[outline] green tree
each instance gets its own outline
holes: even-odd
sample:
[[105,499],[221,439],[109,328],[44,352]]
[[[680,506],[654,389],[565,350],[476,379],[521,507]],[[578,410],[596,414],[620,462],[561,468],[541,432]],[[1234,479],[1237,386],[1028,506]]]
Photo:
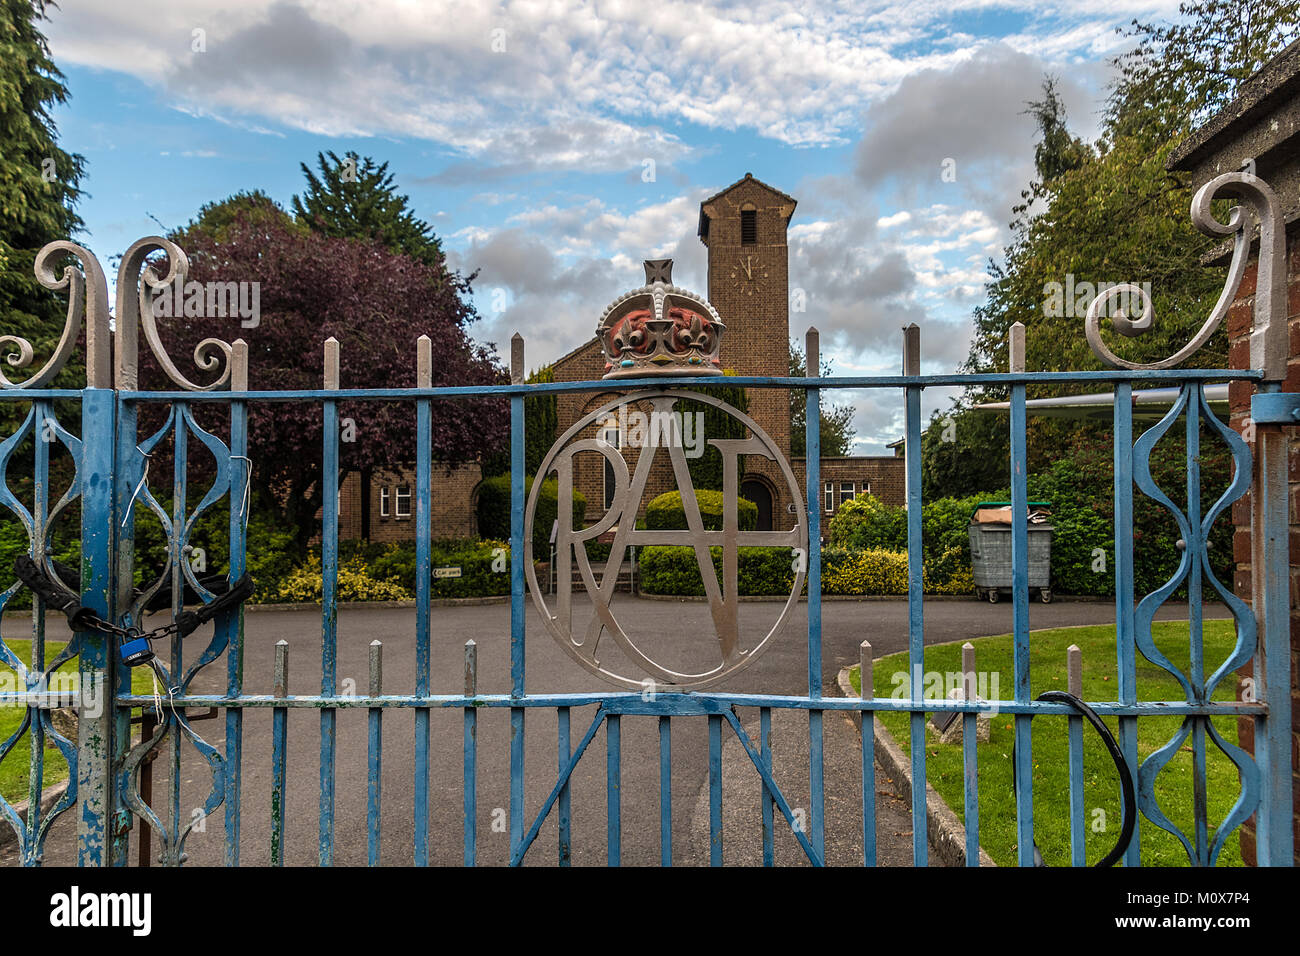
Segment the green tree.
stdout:
[[[1123,339],[1103,320],[1101,330],[1114,352],[1135,361],[1150,361],[1176,352],[1201,323],[1224,281],[1223,269],[1202,266],[1200,259],[1216,240],[1201,234],[1189,221],[1191,190],[1185,176],[1165,169],[1169,153],[1191,129],[1196,118],[1223,104],[1241,81],[1298,32],[1299,0],[1259,0],[1249,3],[1210,1],[1182,5],[1182,19],[1173,25],[1133,24],[1134,51],[1114,61],[1120,72],[1112,91],[1099,142],[1085,149],[1069,133],[1050,78],[1045,82],[1043,99],[1029,105],[1039,124],[1036,179],[1023,196],[1012,240],[1001,263],[991,263],[986,302],[975,311],[975,331],[966,368],[972,371],[1006,371],[1008,329],[1016,321],[1025,323],[1027,363],[1030,370],[1090,369],[1102,367],[1083,335],[1083,314],[1097,283],[1150,283],[1156,321],[1152,330],[1134,339]],[[1187,364],[1194,367],[1218,367],[1226,363],[1226,342],[1218,335]],[[1069,387],[1039,385],[1034,395],[1060,394]],[[1079,290],[1074,297],[1060,296],[1066,287]]]
[[[694,437],[705,442],[702,456],[686,459],[692,484],[696,489],[723,490],[723,466],[721,453],[709,442],[714,439],[744,439],[748,431],[742,423],[713,405],[683,400],[678,406],[683,416],[703,413],[702,428]],[[703,392],[726,403],[746,415],[749,409],[748,394],[741,387],[711,387],[689,389]],[[738,475],[744,475],[743,455],[738,464]],[[728,370],[725,375],[733,375],[734,371]]]
[[[557,438],[558,420],[558,404],[556,392],[527,396],[524,403],[525,427],[525,475],[535,476],[543,460]],[[492,477],[508,474],[510,470],[510,451],[508,444],[484,456],[481,466],[484,477]],[[554,383],[553,366],[546,365],[530,373],[525,380],[529,383]]]
[[1140,121],[1167,121],[1152,132],[1181,134],[1230,102],[1241,83],[1300,35],[1300,3],[1295,0],[1202,0],[1179,4],[1180,20],[1163,23],[1145,23],[1133,20],[1129,28],[1119,31],[1137,42],[1135,48],[1115,59],[1122,76],[1113,88],[1109,111],[1111,122],[1128,132],[1135,132]]
[[206,203],[201,207],[196,217],[179,230],[172,233],[171,238],[188,251],[186,243],[202,234],[218,244],[224,243],[234,230],[242,230],[250,226],[266,228],[268,232],[295,231],[303,234],[308,228],[303,224],[297,223],[283,207],[262,190],[239,191],[223,200]]
[[326,236],[374,240],[393,251],[407,255],[427,265],[441,267],[444,260],[440,244],[428,223],[417,218],[408,207],[409,197],[397,194],[387,162],[376,165],[372,159],[350,151],[341,159],[332,151],[318,154],[319,177],[304,163],[300,165],[308,185],[302,196],[295,195],[291,200],[294,216],[313,230]]
[[974,410],[969,403],[959,402],[944,414],[936,412],[921,436],[922,497],[927,502],[942,498],[963,498],[974,495],[984,495],[1009,485],[1008,415]]
[[[849,455],[856,436],[853,421],[856,410],[852,404],[827,404],[824,394],[819,396],[820,434],[820,448],[822,457],[844,457]],[[791,435],[791,457],[802,457],[806,455],[806,399],[803,390],[791,389],[790,394]],[[790,377],[802,377],[806,376],[806,360],[803,348],[792,342],[790,348]],[[826,376],[833,374],[830,360],[822,360],[821,375]]]
[[[84,173],[84,158],[61,149],[51,111],[69,99],[63,76],[53,63],[39,22],[46,19],[47,0],[0,0],[0,135],[4,159],[0,166],[0,320],[4,333],[28,338],[36,352],[35,369],[48,357],[64,328],[65,302],[36,282],[33,270],[36,253],[48,242],[75,237],[85,226],[73,208],[82,193],[78,185]],[[84,357],[78,353],[69,364],[64,376],[73,385],[84,367]]]

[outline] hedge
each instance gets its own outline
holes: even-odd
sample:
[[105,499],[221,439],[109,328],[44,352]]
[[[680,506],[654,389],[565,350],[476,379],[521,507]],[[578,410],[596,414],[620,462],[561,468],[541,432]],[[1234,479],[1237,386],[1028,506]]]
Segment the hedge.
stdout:
[[[882,549],[863,550],[830,548],[822,552],[822,593],[826,595],[883,595],[906,594],[908,590],[907,552]],[[640,590],[648,594],[679,595],[704,595],[704,589],[693,547],[651,546],[639,551]],[[788,595],[793,586],[795,561],[793,552],[786,547],[742,548],[738,552],[738,588],[741,595]],[[926,566],[923,578],[926,593],[939,594],[973,593],[973,580],[968,569],[951,576],[935,574]],[[715,573],[721,583],[721,547],[710,548]]]
[[[476,508],[476,515],[479,535],[485,539],[508,540],[510,536],[510,475],[501,475],[486,479],[480,484]],[[558,481],[553,478],[543,482],[536,509],[533,526],[533,556],[540,560],[549,554],[550,531],[557,516]],[[582,527],[585,516],[586,497],[576,490],[573,493],[573,506],[574,528]],[[525,477],[525,500],[531,492],[533,477]]]
[[[650,501],[646,508],[645,525],[650,530],[675,530],[688,528],[680,491],[672,491],[660,495]],[[705,530],[722,530],[723,512],[723,492],[697,488],[695,493],[703,525]],[[758,508],[754,503],[742,498],[737,498],[739,530],[755,530],[757,525]]]

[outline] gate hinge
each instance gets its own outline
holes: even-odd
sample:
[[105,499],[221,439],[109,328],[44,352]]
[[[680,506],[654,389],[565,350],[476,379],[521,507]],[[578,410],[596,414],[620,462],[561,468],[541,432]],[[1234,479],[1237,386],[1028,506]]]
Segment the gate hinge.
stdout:
[[1251,406],[1251,419],[1256,424],[1271,424],[1294,425],[1300,424],[1300,393],[1266,392],[1252,395]]

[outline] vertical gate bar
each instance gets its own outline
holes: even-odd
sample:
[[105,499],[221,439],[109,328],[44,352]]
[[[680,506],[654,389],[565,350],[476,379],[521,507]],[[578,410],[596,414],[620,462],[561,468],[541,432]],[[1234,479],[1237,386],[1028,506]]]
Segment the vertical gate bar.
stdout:
[[[861,721],[862,778],[863,804],[862,815],[863,837],[863,866],[873,867],[877,864],[874,752],[874,711],[863,709]],[[872,644],[864,640],[860,645],[860,698],[864,700],[872,699],[874,692],[874,665]]]
[[[1293,804],[1291,655],[1288,456],[1288,436],[1281,425],[1257,423],[1253,490],[1251,494],[1252,606],[1260,626],[1261,637],[1254,664],[1257,698],[1268,705],[1268,716],[1257,722],[1256,759],[1265,786],[1257,817],[1257,862],[1264,866],[1289,866],[1293,860]],[[1274,384],[1260,390],[1278,390]],[[1262,740],[1258,731],[1262,722]]]
[[[283,844],[285,817],[287,738],[287,707],[273,707],[270,862],[271,866],[283,866]],[[274,697],[281,700],[288,696],[288,679],[289,651],[288,642],[282,639],[275,644],[274,673]]]
[[[820,388],[808,388],[805,395],[806,486],[808,509],[808,692],[811,699],[820,699],[822,695],[821,523],[819,506],[820,470]],[[809,709],[810,768],[810,841],[819,856],[824,858],[825,837],[824,826],[824,780],[822,711]],[[810,327],[805,338],[805,361],[807,378],[820,378],[819,332],[815,327]]]
[[[1190,538],[1184,543],[1185,553],[1191,557],[1187,582],[1188,593],[1190,678],[1198,702],[1205,703],[1204,686],[1202,604],[1202,556],[1206,541],[1201,529],[1200,472],[1199,456],[1200,434],[1200,406],[1203,396],[1201,383],[1188,382],[1183,387],[1190,392],[1185,418],[1186,436],[1187,490],[1186,513]],[[1198,865],[1209,865],[1208,828],[1208,796],[1206,790],[1206,753],[1205,718],[1192,717],[1194,843]]]
[[[1114,419],[1114,542],[1117,640],[1117,697],[1119,704],[1134,705],[1137,699],[1136,680],[1135,570],[1133,547],[1133,460],[1134,456],[1132,402],[1132,384],[1118,381],[1115,390]],[[1120,716],[1118,720],[1120,750],[1134,780],[1138,779],[1139,768],[1136,717]],[[1123,858],[1126,868],[1140,865],[1141,814],[1135,814],[1133,836]]]
[[722,771],[721,762],[721,733],[722,717],[711,713],[708,717],[709,747],[710,866],[720,867],[723,861],[722,852],[722,826],[721,811],[722,807],[721,782]]
[[[336,694],[337,646],[338,504],[339,462],[339,422],[337,400],[330,399],[323,402],[322,507],[322,696],[331,697]],[[323,706],[320,715],[320,741],[319,862],[322,867],[333,863],[336,710]],[[326,390],[338,390],[339,384],[339,341],[331,335],[325,342],[324,383]]]
[[606,718],[607,738],[607,826],[608,866],[621,866],[621,738],[620,715],[611,714]]
[[[1071,866],[1082,867],[1086,865],[1086,840],[1083,780],[1084,776],[1083,759],[1083,735],[1082,716],[1072,715],[1067,717],[1070,826],[1071,850]],[[1071,644],[1067,651],[1068,692],[1082,700],[1082,651],[1077,645]]]
[[[182,538],[186,524],[188,489],[188,448],[189,430],[185,420],[191,409],[187,402],[174,402],[176,411],[173,427],[173,490],[171,552],[168,559],[168,571],[172,587],[172,618],[177,621],[184,610],[184,595],[186,584],[182,564],[189,559],[182,549]],[[168,827],[170,831],[170,845],[178,848],[183,824],[181,816],[181,774],[180,770],[182,735],[177,727],[170,736],[170,782]],[[183,672],[183,642],[177,635],[170,638],[170,677],[178,683]],[[162,688],[170,698],[171,688]],[[171,865],[180,865],[178,858]]]
[[[1012,563],[1014,652],[1013,657],[1015,702],[1026,703],[1030,698],[1028,595],[1028,544],[1026,451],[1026,387],[1023,382],[1011,386],[1010,428],[1011,434]],[[1033,866],[1033,803],[1031,714],[1016,714],[1014,718],[1014,768],[1018,861],[1021,866]],[[1010,332],[1010,372],[1025,373],[1025,329],[1023,323],[1012,324]]]
[[[139,771],[139,792],[144,803],[150,806],[152,802],[152,769],[154,754],[150,753],[141,761]],[[137,862],[138,867],[147,868],[151,866],[151,846],[152,828],[147,825],[142,825],[139,832]],[[155,714],[148,708],[141,707],[141,742],[151,739],[156,728]]]
[[[102,538],[111,556],[109,609],[115,622],[123,623],[130,610],[134,586],[134,493],[148,466],[137,447],[138,413],[136,405],[106,390],[89,390],[84,393],[83,403],[105,402],[113,407],[105,412],[105,419],[94,425],[96,431],[82,434],[100,434],[99,429],[108,428],[102,440],[108,443],[116,425],[116,440],[111,444],[112,452],[94,440],[89,447],[92,456],[101,457],[112,480],[103,482],[110,488],[96,488],[89,475],[83,485],[83,568],[88,554],[97,551],[87,544]],[[112,640],[92,631],[83,636],[81,660],[86,662],[89,648],[103,647],[105,674],[111,679],[104,707],[112,711],[111,722],[98,727],[91,721],[79,722],[79,735],[90,733],[97,736],[106,728],[111,728],[111,744],[111,758],[103,773],[113,773],[124,765],[131,743],[131,708],[114,706],[117,689],[131,686],[130,669],[122,662]],[[129,861],[129,834],[133,818],[123,799],[130,784],[128,772],[116,771],[112,795],[108,864],[125,867]],[[99,510],[88,503],[104,493],[112,500],[111,528],[84,528],[88,513],[93,518]],[[83,755],[87,737],[81,736]],[[108,397],[98,399],[98,391]]]
[[[432,399],[417,399],[416,480],[416,695],[426,698],[431,692],[431,537]],[[417,707],[415,717],[414,861],[416,866],[428,866],[429,824],[429,781],[430,709]],[[422,334],[417,341],[417,388],[432,388],[432,369],[431,339]]]
[[[912,701],[920,707],[923,696],[924,646],[923,613],[922,493],[921,470],[921,388],[910,384],[905,391],[905,455],[908,547],[908,656]],[[910,715],[910,745],[913,782],[912,793],[913,841],[913,861],[915,866],[928,866],[928,822],[927,813],[925,716],[923,710],[913,710]],[[917,377],[920,373],[920,329],[913,323],[904,329],[903,374]]]
[[[368,773],[367,796],[368,866],[378,866],[380,859],[382,790],[382,707],[370,707],[368,711]],[[369,696],[376,699],[382,695],[382,642],[374,639],[369,646]]]
[[[571,792],[569,780],[566,779],[558,798],[557,814],[558,842],[558,866],[567,867],[571,864]],[[558,758],[558,772],[562,775],[572,755],[570,737],[570,707],[557,707],[558,727],[557,754]]]
[[672,804],[671,781],[671,718],[665,715],[658,718],[660,762],[660,818],[661,866],[672,867]]
[[[511,442],[511,660],[512,697],[523,697],[525,692],[524,550],[524,396],[512,395],[510,400]],[[510,838],[512,857],[522,842],[524,830],[524,757],[525,707],[511,707],[511,753]],[[524,342],[522,336],[515,332],[511,340],[511,379],[513,384],[522,384],[524,380]]]
[[[760,781],[760,806],[762,822],[762,839],[763,865],[767,867],[774,866],[774,802],[765,783]],[[772,771],[771,734],[771,708],[763,706],[760,710],[760,754],[765,768],[770,775]]]
[[[229,581],[235,582],[246,572],[246,532],[248,516],[246,506],[251,510],[251,467],[247,454],[247,402],[235,398],[230,404],[229,567]],[[243,708],[231,707],[225,711],[226,728],[225,861],[227,866],[237,866],[239,862],[239,840],[241,813]],[[242,604],[231,613],[225,626],[227,630],[227,697],[239,697],[243,689],[244,641],[244,608]],[[248,345],[242,338],[232,342],[231,366],[231,390],[236,393],[248,390]]]
[[[50,401],[34,401],[33,440],[34,444],[33,483],[33,552],[36,561],[43,565],[48,530],[49,445],[53,435],[53,415]],[[39,836],[46,742],[43,709],[30,709],[28,797],[28,809],[24,826],[23,848],[35,857]],[[45,603],[34,595],[32,601],[32,638],[30,644],[30,665],[32,673],[41,674],[45,668]]]
[[[962,714],[963,727],[964,823],[966,835],[966,867],[980,867],[979,840],[978,752],[978,715],[972,711]],[[962,645],[963,698],[968,701],[977,699],[977,681],[975,667],[975,648],[969,641]]]
[[[463,765],[463,806],[464,866],[471,867],[476,866],[477,808],[477,708],[471,704],[466,706],[464,714]],[[464,695],[471,699],[477,696],[477,643],[471,639],[466,641],[464,648]]]

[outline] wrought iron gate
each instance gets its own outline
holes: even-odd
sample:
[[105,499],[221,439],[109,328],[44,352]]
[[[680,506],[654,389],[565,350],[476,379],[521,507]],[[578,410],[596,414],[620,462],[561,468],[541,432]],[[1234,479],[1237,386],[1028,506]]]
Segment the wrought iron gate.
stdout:
[[[162,345],[149,304],[150,293],[185,275],[185,254],[164,238],[145,238],[128,249],[119,272],[112,351],[104,274],[91,254],[70,243],[52,243],[36,261],[41,282],[70,296],[66,330],[53,358],[21,383],[0,376],[0,400],[26,417],[0,445],[0,500],[27,530],[31,555],[54,579],[51,532],[76,503],[80,508],[80,603],[120,627],[139,626],[147,603],[170,590],[173,617],[179,617],[187,585],[206,603],[216,598],[190,568],[190,535],[197,518],[221,500],[229,505],[230,580],[244,572],[249,492],[248,407],[261,401],[318,405],[323,423],[321,682],[319,694],[288,694],[287,656],[277,653],[274,694],[245,693],[243,610],[218,616],[211,636],[158,648],[167,701],[134,692],[111,635],[82,630],[52,658],[46,653],[44,604],[34,599],[31,655],[24,661],[9,647],[17,615],[6,615],[0,656],[19,680],[0,700],[25,712],[20,727],[0,748],[3,761],[25,735],[30,740],[29,807],[24,818],[3,798],[0,810],[17,835],[23,864],[40,864],[51,822],[75,807],[80,864],[124,865],[131,827],[148,828],[159,841],[163,863],[183,863],[187,837],[203,818],[224,812],[225,863],[240,864],[241,766],[246,747],[270,748],[272,769],[269,861],[284,861],[289,711],[317,711],[320,723],[318,859],[328,865],[334,859],[337,713],[342,708],[366,708],[369,724],[367,839],[370,863],[378,862],[384,805],[379,785],[385,712],[414,709],[414,862],[430,860],[430,716],[438,709],[463,712],[463,862],[475,864],[479,832],[477,727],[484,708],[508,711],[510,724],[509,862],[523,862],[550,813],[558,818],[558,862],[571,860],[572,776],[593,738],[606,729],[607,861],[620,862],[623,717],[658,720],[661,862],[672,863],[672,726],[691,717],[708,721],[710,860],[722,863],[722,741],[734,732],[762,784],[763,861],[770,864],[780,817],[810,862],[825,861],[823,718],[830,711],[862,713],[862,862],[876,863],[874,721],[884,711],[909,713],[913,780],[926,778],[925,713],[955,711],[966,725],[967,863],[977,865],[979,833],[974,727],[980,700],[923,700],[919,663],[924,659],[919,400],[925,387],[980,384],[1009,388],[1014,584],[1014,693],[995,705],[1014,720],[1018,862],[1033,863],[1032,717],[1079,719],[1067,705],[1030,699],[1027,555],[1026,386],[1039,382],[1113,386],[1117,663],[1116,699],[1090,702],[1096,713],[1118,717],[1120,750],[1137,784],[1142,821],[1124,854],[1126,865],[1138,865],[1148,824],[1176,833],[1193,865],[1212,865],[1234,829],[1255,814],[1259,863],[1285,866],[1292,860],[1290,633],[1286,434],[1300,403],[1280,390],[1287,359],[1284,237],[1276,199],[1264,183],[1236,172],[1215,179],[1197,194],[1192,215],[1204,231],[1237,239],[1227,286],[1201,330],[1186,348],[1164,362],[1138,367],[1112,354],[1100,337],[1101,298],[1088,312],[1086,335],[1111,371],[1030,373],[1024,366],[1024,327],[1012,329],[1008,374],[921,375],[919,329],[904,332],[903,375],[878,377],[726,378],[727,387],[804,390],[806,397],[807,692],[792,696],[682,689],[667,679],[652,692],[539,693],[526,682],[524,397],[547,392],[607,393],[609,382],[524,384],[523,341],[512,342],[512,384],[488,388],[434,387],[429,340],[417,343],[415,389],[342,389],[337,341],[326,341],[323,390],[250,392],[245,343],[204,340],[194,359],[214,380],[198,385],[181,374]],[[898,389],[905,399],[911,694],[902,700],[824,696],[821,622],[819,395],[823,389]],[[343,402],[403,402],[415,408],[416,686],[413,695],[383,694],[377,659],[366,693],[342,694],[338,681],[339,405]],[[431,664],[436,628],[431,613],[432,422],[451,402],[507,396],[511,422],[510,693],[478,693],[476,647],[465,646],[464,687],[435,687]],[[1248,210],[1262,226],[1250,371],[1176,369],[1221,323],[1245,270],[1253,224]],[[1169,510],[1185,548],[1175,578],[1145,597],[1134,594],[1133,485]],[[1253,610],[1212,574],[1206,547],[1211,525],[1253,485]],[[773,710],[807,712],[810,802],[805,826],[773,774],[770,735]],[[1194,756],[1194,832],[1182,833],[1159,807],[1154,780],[1189,738]],[[1154,645],[1150,626],[1157,607],[1184,585],[1190,598],[1191,668],[1183,672]],[[1151,479],[1150,450],[1182,417],[1187,435],[1188,508],[1182,511]],[[1203,422],[1231,448],[1236,475],[1210,512],[1199,514],[1198,440]],[[1226,380],[1254,385],[1255,452],[1210,411],[1204,383]],[[557,714],[557,775],[525,788],[524,746],[527,713],[541,709]],[[155,513],[166,531],[167,567],[161,578],[134,589],[134,515],[141,504]],[[1201,644],[1201,599],[1207,584],[1233,613],[1235,649],[1207,678]],[[1208,820],[1205,761],[1210,742],[1231,759],[1240,772],[1240,795],[1225,820]],[[1132,386],[1152,382],[1179,386],[1178,400],[1160,423],[1133,440]],[[51,711],[69,700],[48,686],[58,666],[77,660],[81,713],[75,742],[56,729]],[[194,748],[211,771],[211,788],[198,814],[182,806],[177,772],[184,748]],[[1139,655],[1176,676],[1185,693],[1182,700],[1139,701],[1135,683]],[[1137,727],[1142,718],[1181,716],[1181,727],[1167,745],[1139,761]],[[67,391],[48,387],[75,348],[85,315],[87,388]],[[70,766],[70,786],[54,804],[41,809],[47,741]],[[617,385],[652,397],[676,387],[708,388],[707,378],[632,374]],[[177,391],[137,390],[139,332]],[[155,749],[172,770],[168,792],[151,807],[141,795],[141,774]],[[196,509],[187,505],[191,441],[210,455],[211,484]],[[1072,733],[1069,755],[1075,845],[1082,830],[1082,738]],[[148,481],[151,456],[168,441],[172,449],[171,501],[156,498]],[[1254,756],[1221,737],[1210,719],[1225,716],[1254,720]],[[1213,701],[1215,687],[1253,660],[1255,692],[1245,700]],[[925,789],[913,786],[913,860],[928,862]],[[12,489],[9,466],[29,443],[34,457],[29,507]],[[54,446],[64,448],[76,474],[56,502],[49,486]],[[194,726],[195,709],[215,709],[224,723],[224,750],[208,743]],[[1143,302],[1142,316],[1114,319],[1119,331],[1134,335],[1153,324],[1150,302],[1138,287],[1120,287]],[[257,707],[273,712],[271,739],[245,739],[244,715]],[[193,693],[195,675],[225,657],[223,693]],[[225,439],[199,425],[198,406],[216,406],[229,421]],[[1226,225],[1209,216],[1210,200],[1222,192],[1242,198]],[[10,366],[25,368],[34,360],[28,342],[6,335]],[[142,435],[139,413],[150,405],[166,410],[163,427]],[[593,705],[595,715],[574,742],[571,711]],[[155,725],[133,743],[131,713],[136,708]],[[741,722],[737,708],[758,710],[757,742]],[[816,336],[808,338],[808,369],[818,369]],[[660,277],[659,299],[684,294]],[[19,592],[17,583],[0,596],[1,607]],[[147,259],[164,255],[167,275]]]

